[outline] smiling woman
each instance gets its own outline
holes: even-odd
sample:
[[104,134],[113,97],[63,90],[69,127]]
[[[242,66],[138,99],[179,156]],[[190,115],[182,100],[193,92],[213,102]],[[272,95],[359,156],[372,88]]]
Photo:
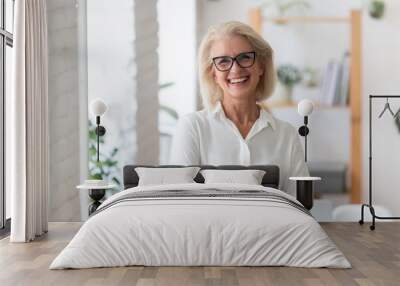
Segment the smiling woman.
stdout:
[[[273,51],[269,44],[258,34],[251,27],[239,22],[228,22],[220,25],[210,27],[208,32],[203,39],[199,51],[199,66],[200,84],[203,100],[203,104],[207,107],[212,107],[226,95],[231,95],[225,87],[224,81],[243,75],[248,76],[252,75],[250,89],[252,93],[251,97],[255,96],[257,101],[262,101],[270,96],[274,88],[275,80],[275,76],[273,60]],[[225,69],[220,67],[221,60],[229,62]],[[247,63],[243,62],[248,57],[252,60]],[[243,93],[243,98],[250,95],[247,91],[247,95]]]
[[308,176],[308,171],[303,159],[303,151],[295,128],[285,122],[275,118],[263,107],[262,102],[270,96],[274,88],[275,80],[275,74],[273,62],[273,51],[269,44],[249,26],[239,22],[227,22],[209,29],[201,44],[199,52],[199,65],[200,85],[205,109],[187,115],[180,120],[173,140],[171,156],[171,163],[184,165],[199,164],[223,165],[228,164],[246,165],[271,164],[280,166],[281,178],[279,188],[294,196],[295,190],[295,184],[289,181],[289,176]]

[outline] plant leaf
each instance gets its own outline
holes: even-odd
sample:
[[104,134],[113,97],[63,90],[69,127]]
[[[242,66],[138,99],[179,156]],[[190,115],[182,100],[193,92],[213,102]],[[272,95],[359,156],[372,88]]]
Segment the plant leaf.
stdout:
[[165,112],[175,119],[179,119],[179,115],[178,114],[173,108],[160,104],[159,109],[160,107],[160,110]]
[[171,86],[174,85],[174,82],[164,82],[166,83],[159,84],[159,89],[163,89]]

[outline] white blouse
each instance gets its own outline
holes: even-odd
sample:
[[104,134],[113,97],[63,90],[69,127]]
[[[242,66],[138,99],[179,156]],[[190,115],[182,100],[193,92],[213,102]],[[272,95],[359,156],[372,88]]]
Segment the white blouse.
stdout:
[[279,189],[295,196],[296,192],[295,182],[288,179],[293,176],[310,176],[305,162],[303,150],[296,129],[287,122],[275,118],[265,110],[261,108],[260,115],[245,138],[243,138],[235,124],[226,117],[220,102],[213,109],[195,112],[184,116],[179,122],[173,139],[170,160],[170,164],[193,165],[277,165],[280,169],[280,178]]

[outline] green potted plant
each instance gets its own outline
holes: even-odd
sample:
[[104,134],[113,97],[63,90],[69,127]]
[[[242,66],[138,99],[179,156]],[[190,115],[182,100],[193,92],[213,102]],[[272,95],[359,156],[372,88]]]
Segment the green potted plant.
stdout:
[[291,64],[285,64],[278,66],[277,73],[278,82],[277,89],[275,93],[268,102],[275,104],[289,104],[292,100],[292,95],[293,87],[302,80],[302,74],[298,68]]
[[278,80],[286,87],[290,89],[292,89],[295,84],[299,83],[302,79],[302,75],[299,69],[293,65],[289,64],[284,64],[286,65],[280,65],[277,70],[277,72]]
[[381,19],[383,17],[385,9],[385,4],[384,0],[371,0],[369,3],[368,7],[369,15],[373,18],[377,19]]
[[[89,119],[88,137],[89,147],[89,179],[97,180],[106,179],[107,181],[115,183],[119,188],[121,185],[121,183],[117,176],[120,172],[118,165],[118,161],[116,160],[116,156],[119,150],[118,148],[114,148],[111,152],[107,153],[103,152],[100,152],[100,159],[101,160],[97,161],[97,136],[95,131],[96,127]],[[101,145],[105,144],[104,143],[104,136],[101,136],[99,139]],[[104,150],[104,148],[100,148],[100,150]]]
[[291,15],[303,16],[307,11],[311,10],[312,7],[309,0],[263,0],[260,6],[263,10],[264,16],[277,17],[276,22],[278,24],[286,24],[284,17]]

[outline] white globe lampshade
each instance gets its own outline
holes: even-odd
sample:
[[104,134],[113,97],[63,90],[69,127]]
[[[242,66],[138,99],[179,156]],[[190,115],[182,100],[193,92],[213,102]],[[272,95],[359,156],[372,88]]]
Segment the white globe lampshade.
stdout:
[[104,102],[104,101],[98,98],[93,100],[92,100],[90,104],[90,109],[93,115],[96,116],[102,116],[106,111],[107,110],[107,106]]
[[298,104],[298,113],[302,116],[306,116],[310,115],[313,111],[314,107],[314,105],[312,101],[308,99],[302,99]]

